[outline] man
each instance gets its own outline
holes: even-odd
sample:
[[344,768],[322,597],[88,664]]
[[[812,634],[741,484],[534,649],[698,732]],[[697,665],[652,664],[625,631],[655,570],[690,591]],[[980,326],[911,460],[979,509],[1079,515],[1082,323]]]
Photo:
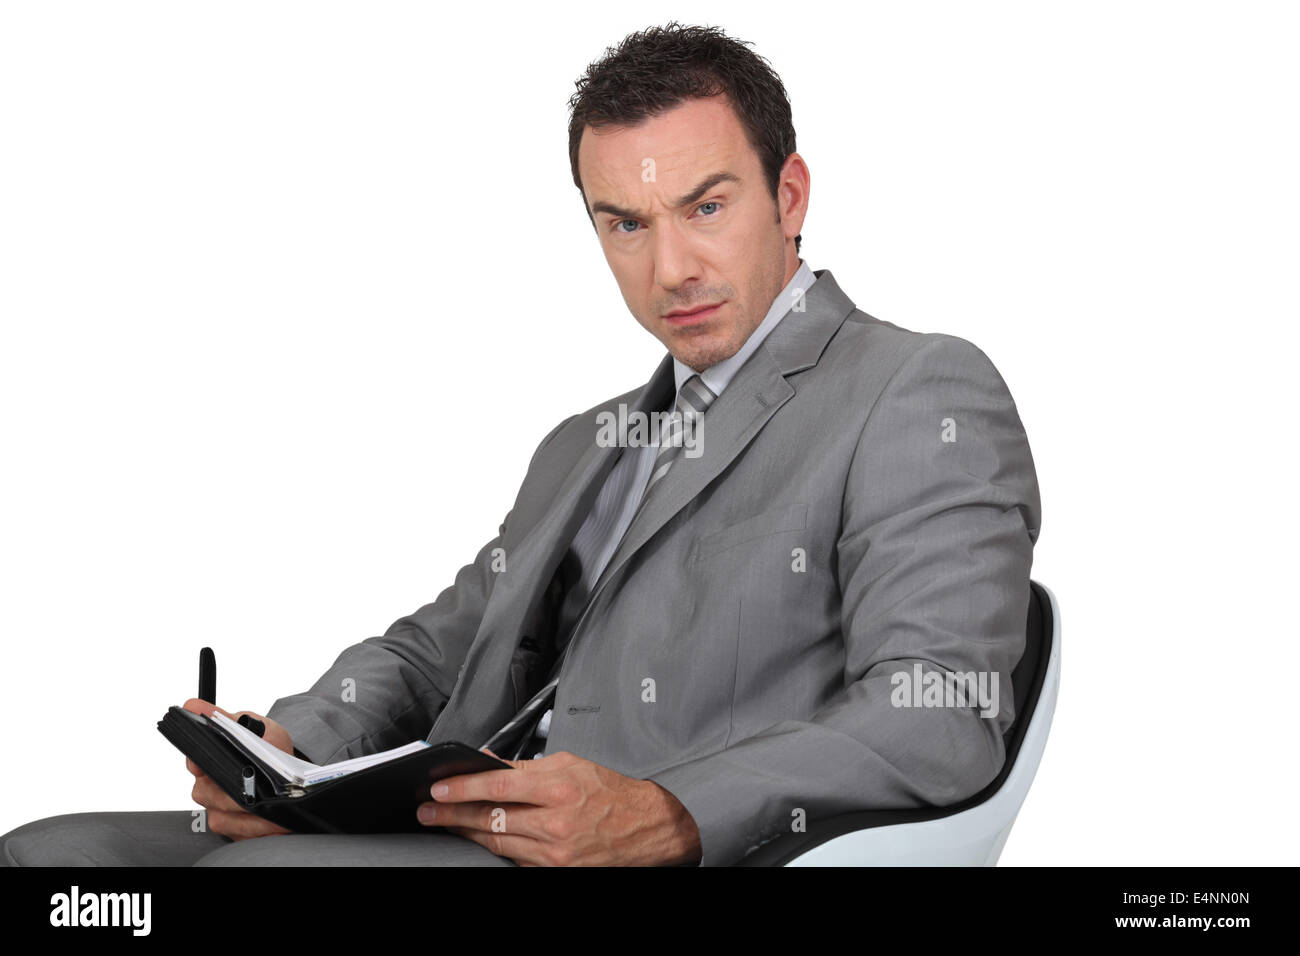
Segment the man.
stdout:
[[[269,740],[323,764],[418,740],[461,740],[510,759],[514,768],[450,778],[418,812],[435,833],[347,836],[297,835],[241,810],[188,760],[211,833],[177,836],[188,814],[117,815],[111,825],[134,841],[108,846],[106,815],[61,816],[14,831],[4,842],[9,862],[47,861],[54,850],[118,861],[147,838],[168,860],[220,864],[277,863],[730,864],[792,825],[852,810],[950,804],[977,792],[999,773],[1012,714],[1010,675],[1021,654],[1040,506],[1032,457],[1014,402],[989,358],[964,338],[908,331],[858,311],[828,270],[814,273],[798,256],[810,188],[782,84],[765,62],[718,30],[671,25],[634,34],[586,71],[571,102],[570,154],[575,184],[630,312],[669,352],[645,385],[562,421],[540,443],[501,530],[436,600],[344,652],[308,692],[276,700],[265,719]],[[918,695],[899,691],[919,676],[978,675],[994,699],[908,707]],[[663,430],[629,427],[653,417]]]

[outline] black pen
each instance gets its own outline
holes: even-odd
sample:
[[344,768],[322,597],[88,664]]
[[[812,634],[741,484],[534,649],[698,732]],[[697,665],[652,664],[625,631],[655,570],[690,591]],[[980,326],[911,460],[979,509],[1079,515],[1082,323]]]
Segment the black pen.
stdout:
[[199,683],[198,698],[207,702],[215,704],[216,671],[215,656],[213,650],[209,647],[203,647],[200,652],[199,673]]

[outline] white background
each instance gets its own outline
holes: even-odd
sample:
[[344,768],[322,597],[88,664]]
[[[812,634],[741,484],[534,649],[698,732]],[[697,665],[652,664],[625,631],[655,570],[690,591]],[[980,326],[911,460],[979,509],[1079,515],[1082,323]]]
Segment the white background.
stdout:
[[217,649],[219,703],[264,712],[277,697],[306,689],[342,650],[434,598],[498,528],[538,440],[562,418],[645,381],[663,350],[628,314],[569,179],[565,103],[582,68],[630,31],[670,19],[722,25],[770,60],[786,82],[813,189],[802,254],[814,269],[828,268],[863,311],[908,328],[962,335],[987,352],[1013,391],[1035,455],[1044,513],[1033,576],[1056,590],[1064,612],[1064,680],[1047,754],[1002,856],[1002,864],[1295,864],[1296,831],[1282,823],[1295,790],[1294,407],[1297,237],[1296,16],[1284,3],[672,4],[649,7],[228,2],[8,3],[0,7],[0,721],[6,739],[0,833],[36,817],[81,810],[189,808],[190,775],[153,726],[168,705],[194,695],[198,648]]

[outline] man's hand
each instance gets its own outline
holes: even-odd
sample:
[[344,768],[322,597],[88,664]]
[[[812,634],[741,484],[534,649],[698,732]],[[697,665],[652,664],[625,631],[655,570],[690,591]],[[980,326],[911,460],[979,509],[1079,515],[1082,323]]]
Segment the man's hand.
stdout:
[[702,854],[696,823],[677,799],[653,781],[631,778],[565,751],[537,759],[508,761],[514,770],[495,770],[446,778],[432,787],[433,801],[419,805],[418,816],[423,824],[446,828],[522,865],[654,865],[698,862]]
[[[190,759],[186,757],[186,768],[196,777],[191,797],[206,810],[207,826],[210,831],[238,840],[268,835],[289,833],[290,831],[243,809]],[[276,747],[288,753],[293,754],[293,745],[287,730],[276,722],[253,712],[243,711],[233,714],[199,698],[185,701],[184,709],[207,716],[216,711],[236,720],[244,713],[265,723],[264,739]]]

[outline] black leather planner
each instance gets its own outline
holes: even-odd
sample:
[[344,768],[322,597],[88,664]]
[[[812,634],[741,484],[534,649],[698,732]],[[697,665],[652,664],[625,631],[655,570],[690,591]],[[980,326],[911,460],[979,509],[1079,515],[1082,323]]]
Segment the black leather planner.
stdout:
[[439,829],[421,824],[416,817],[417,806],[431,800],[430,787],[438,780],[454,775],[509,768],[509,764],[460,742],[443,742],[344,775],[304,786],[286,780],[283,775],[222,731],[208,718],[173,705],[157,726],[161,733],[215,781],[238,804],[257,815],[298,833],[362,833],[430,831]]

